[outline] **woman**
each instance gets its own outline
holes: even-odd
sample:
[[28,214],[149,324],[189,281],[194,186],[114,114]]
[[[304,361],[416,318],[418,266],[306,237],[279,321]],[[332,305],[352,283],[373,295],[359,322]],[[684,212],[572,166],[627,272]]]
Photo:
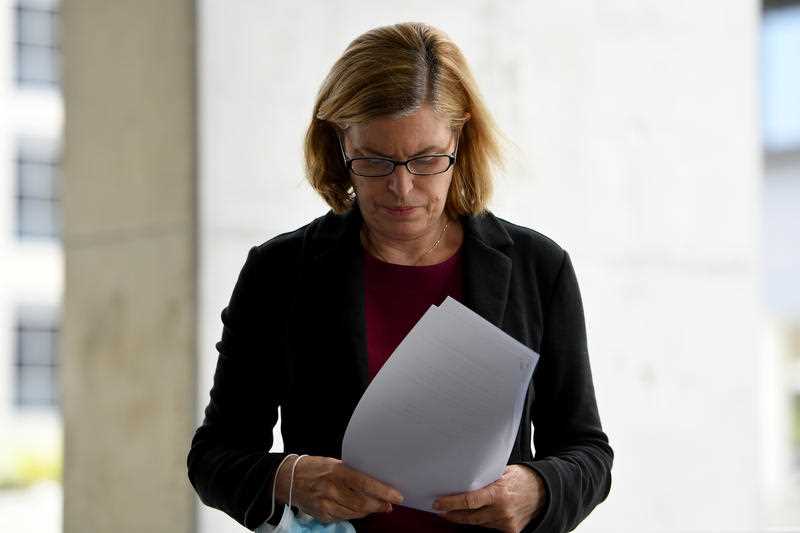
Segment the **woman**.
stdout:
[[[277,524],[292,487],[291,504],[323,522],[349,520],[358,531],[440,531],[483,530],[555,532],[572,530],[610,491],[613,454],[599,421],[587,351],[581,298],[569,255],[544,235],[499,219],[485,209],[491,190],[491,165],[499,160],[495,130],[461,52],[447,36],[429,25],[408,23],[374,29],[354,40],[335,64],[319,92],[305,145],[308,179],[333,210],[305,226],[251,249],[225,311],[217,367],[203,424],[196,431],[188,457],[189,478],[204,503],[224,511],[251,530],[265,522]],[[480,490],[438,498],[438,515],[405,508],[396,489],[346,466],[340,461],[342,440],[349,418],[368,384],[410,328],[431,304],[439,304],[449,294],[541,355],[530,384],[515,445],[502,478]],[[269,452],[280,405],[284,453]],[[532,423],[536,454],[530,448]]]

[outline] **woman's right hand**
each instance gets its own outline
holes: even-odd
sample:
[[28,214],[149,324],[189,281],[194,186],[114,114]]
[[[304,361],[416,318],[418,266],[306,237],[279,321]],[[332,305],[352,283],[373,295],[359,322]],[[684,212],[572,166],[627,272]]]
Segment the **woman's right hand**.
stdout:
[[[345,465],[338,459],[320,456],[306,456],[299,460],[294,472],[294,482],[292,488],[292,505],[298,506],[301,510],[324,523],[360,518],[376,512],[388,512],[392,510],[391,503],[400,504],[404,499],[396,489]],[[288,503],[291,472],[295,459],[290,459],[285,462],[277,473],[276,499],[283,503]]]

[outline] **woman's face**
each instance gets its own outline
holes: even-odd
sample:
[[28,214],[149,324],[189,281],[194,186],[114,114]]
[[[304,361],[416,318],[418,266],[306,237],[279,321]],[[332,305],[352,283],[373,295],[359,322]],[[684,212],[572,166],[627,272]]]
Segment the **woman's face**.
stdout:
[[[386,239],[408,241],[436,231],[441,227],[440,221],[445,205],[452,177],[453,167],[440,174],[421,176],[411,174],[405,166],[397,165],[390,175],[380,178],[365,178],[351,173],[362,216],[370,231]],[[417,155],[434,154],[450,154],[454,151],[456,139],[446,120],[436,115],[430,105],[423,105],[417,112],[401,118],[379,118],[364,124],[353,125],[346,130],[343,137],[344,147],[347,157],[382,156],[398,160],[406,160]]]

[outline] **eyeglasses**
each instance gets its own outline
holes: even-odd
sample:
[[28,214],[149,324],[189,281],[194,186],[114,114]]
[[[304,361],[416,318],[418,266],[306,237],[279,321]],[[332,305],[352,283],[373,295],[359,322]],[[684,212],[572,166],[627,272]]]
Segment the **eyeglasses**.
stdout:
[[456,145],[453,154],[430,154],[413,157],[404,161],[394,160],[390,158],[377,156],[348,158],[345,153],[341,135],[337,135],[344,162],[347,170],[358,176],[369,178],[381,178],[392,174],[398,165],[403,165],[413,175],[425,176],[443,173],[450,169],[455,164],[458,147],[459,136],[456,137]]

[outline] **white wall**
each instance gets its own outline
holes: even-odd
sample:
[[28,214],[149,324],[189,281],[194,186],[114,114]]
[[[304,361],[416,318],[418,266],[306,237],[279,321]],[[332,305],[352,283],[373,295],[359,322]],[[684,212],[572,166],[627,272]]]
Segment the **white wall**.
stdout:
[[[545,232],[571,252],[583,291],[596,389],[602,419],[616,453],[611,496],[577,530],[612,532],[673,531],[754,531],[759,523],[756,376],[761,307],[757,297],[757,232],[759,171],[755,83],[758,6],[755,1],[659,2],[652,0],[606,0],[602,2],[305,2],[296,7],[256,1],[224,2],[199,2],[200,232],[201,237],[198,417],[208,398],[221,328],[220,316],[250,246],[305,223],[326,209],[303,181],[301,155],[302,138],[321,79],[351,39],[371,27],[406,20],[425,20],[450,33],[469,59],[490,107],[512,143],[507,171],[498,180],[493,209],[500,216]],[[221,513],[200,506],[200,531],[241,531]]]

